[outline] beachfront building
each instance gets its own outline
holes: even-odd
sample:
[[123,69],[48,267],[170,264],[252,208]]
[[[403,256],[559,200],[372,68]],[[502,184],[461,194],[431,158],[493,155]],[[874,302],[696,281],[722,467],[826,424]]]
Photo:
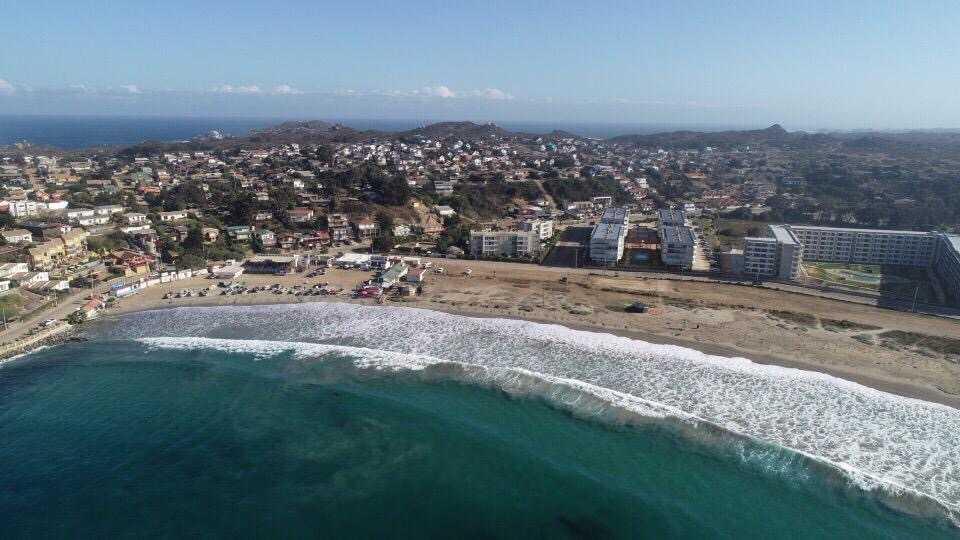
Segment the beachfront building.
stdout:
[[686,217],[684,211],[678,208],[662,208],[658,210],[658,220],[659,226],[686,226]]
[[545,240],[551,238],[554,232],[554,224],[553,220],[532,220],[528,221],[524,221],[521,225],[521,231],[532,231],[536,232],[541,240]]
[[777,226],[787,227],[804,247],[804,258],[809,261],[832,262],[848,264],[885,264],[911,266],[928,266],[932,264],[937,241],[937,233],[928,232],[839,228],[815,226]]
[[590,235],[589,256],[592,262],[599,265],[616,265],[624,255],[625,243],[629,228],[629,211],[622,207],[611,207],[605,209],[599,221],[594,227]]
[[775,277],[781,279],[797,279],[803,261],[849,264],[892,265],[927,268],[937,277],[947,298],[953,303],[960,304],[960,236],[934,232],[860,229],[797,225],[770,225],[771,236],[764,238],[747,237],[744,241],[744,273],[758,277]]
[[693,261],[695,238],[691,229],[685,226],[667,225],[661,226],[659,231],[661,251],[661,259],[664,265],[684,269],[691,269]]
[[798,276],[804,252],[804,246],[793,233],[789,227],[781,225],[772,225],[768,228],[773,235],[769,237],[748,237],[744,239],[743,260],[743,272],[755,278],[774,278],[786,280],[793,280]]
[[605,209],[601,216],[600,223],[607,224],[619,225],[624,227],[625,231],[629,224],[629,211],[623,207],[611,207]]
[[590,236],[589,251],[589,256],[592,262],[599,265],[613,265],[617,264],[624,254],[625,244],[627,229],[625,225],[614,223],[605,223],[601,222],[596,225],[592,231]]
[[960,235],[939,234],[934,257],[931,269],[940,281],[948,301],[954,305],[960,305]]
[[692,231],[686,224],[686,216],[683,210],[678,208],[663,208],[658,210],[658,234],[661,250],[661,260],[664,265],[684,269],[690,269],[693,263],[694,249],[696,238]]
[[470,231],[470,252],[472,256],[479,258],[494,258],[498,257],[513,258],[531,258],[540,252],[540,237],[536,231],[496,231],[484,230],[484,231]]
[[262,255],[252,257],[246,260],[243,265],[244,271],[251,274],[273,274],[284,275],[294,271],[299,261],[299,255],[293,255],[286,256],[278,255],[272,255],[266,256]]
[[391,266],[380,275],[379,280],[382,288],[386,289],[396,285],[408,274],[409,268],[406,263],[401,262]]
[[743,264],[743,272],[755,279],[768,278],[791,280],[797,277],[802,259],[803,247],[788,226],[769,226],[770,236],[764,237],[744,237]]

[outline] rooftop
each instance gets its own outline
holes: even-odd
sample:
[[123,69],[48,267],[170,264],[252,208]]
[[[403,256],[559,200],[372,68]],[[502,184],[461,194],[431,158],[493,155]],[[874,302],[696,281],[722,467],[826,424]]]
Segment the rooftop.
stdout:
[[790,245],[799,243],[794,235],[787,226],[779,225],[770,225],[769,229],[772,233],[777,241],[781,243]]
[[620,207],[612,207],[604,210],[601,219],[601,223],[618,224],[626,223],[628,219],[628,212],[626,208]]
[[658,212],[659,220],[662,225],[684,225],[685,221],[685,215],[682,209],[676,208],[661,208]]
[[817,230],[843,232],[867,233],[896,234],[924,236],[934,234],[930,232],[917,231],[899,230],[877,229],[849,228],[832,227],[811,225],[785,225],[790,228],[797,230]]
[[614,242],[625,236],[624,226],[622,224],[614,223],[605,223],[601,222],[595,226],[591,234],[591,241],[595,241],[597,240]]
[[688,227],[679,225],[667,225],[662,228],[662,243],[667,244],[675,244],[692,245],[694,242],[694,237],[692,232]]

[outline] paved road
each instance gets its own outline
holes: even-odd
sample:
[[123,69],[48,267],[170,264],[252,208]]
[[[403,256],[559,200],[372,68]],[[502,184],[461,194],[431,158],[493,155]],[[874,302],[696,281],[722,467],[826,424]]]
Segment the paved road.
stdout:
[[8,342],[18,339],[26,334],[39,323],[48,319],[63,319],[85,303],[89,295],[96,292],[106,292],[110,288],[104,285],[94,289],[83,289],[72,292],[67,296],[61,299],[55,304],[30,314],[27,320],[8,323],[5,330],[0,327],[0,342]]

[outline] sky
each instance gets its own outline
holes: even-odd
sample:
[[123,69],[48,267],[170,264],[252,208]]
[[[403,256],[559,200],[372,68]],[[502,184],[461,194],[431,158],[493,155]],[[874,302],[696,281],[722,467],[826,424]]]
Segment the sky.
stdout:
[[0,0],[0,114],[215,116],[269,116],[289,118],[335,118],[710,124],[761,126],[779,123],[790,129],[879,129],[960,127],[960,5],[955,1],[683,1],[428,1],[219,1]]

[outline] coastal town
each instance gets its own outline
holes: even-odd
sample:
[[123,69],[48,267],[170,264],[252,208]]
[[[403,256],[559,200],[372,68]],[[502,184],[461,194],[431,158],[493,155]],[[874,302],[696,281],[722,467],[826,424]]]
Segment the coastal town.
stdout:
[[956,100],[958,4],[941,2],[377,2],[53,2],[4,2],[0,85],[0,538],[521,538],[954,539],[960,534],[960,100]]
[[[439,124],[400,134],[357,132],[341,126],[305,122],[284,125],[235,140],[216,132],[192,141],[83,152],[39,152],[29,144],[3,149],[0,175],[2,184],[0,266],[5,354],[18,352],[46,335],[93,318],[132,297],[151,297],[151,305],[319,301],[334,297],[353,301],[443,304],[442,294],[469,293],[482,279],[500,281],[528,267],[563,289],[579,279],[644,280],[647,284],[692,283],[765,290],[761,312],[787,314],[790,295],[952,316],[960,293],[960,240],[948,230],[913,231],[874,227],[850,212],[822,225],[823,205],[792,224],[774,218],[796,217],[809,177],[800,176],[783,145],[770,143],[784,136],[778,126],[691,149],[685,144],[664,148],[633,140],[594,140],[560,132],[543,135],[512,134],[494,126],[465,123]],[[670,334],[669,320],[682,326],[697,318],[660,294],[612,283],[608,288],[621,290],[612,313],[622,318],[624,311],[656,313],[661,336]],[[603,307],[572,297],[553,306],[568,324],[600,320]],[[540,302],[471,302],[476,309],[502,305],[505,313],[528,318],[549,303],[543,290]],[[877,347],[891,341],[854,332]]]

